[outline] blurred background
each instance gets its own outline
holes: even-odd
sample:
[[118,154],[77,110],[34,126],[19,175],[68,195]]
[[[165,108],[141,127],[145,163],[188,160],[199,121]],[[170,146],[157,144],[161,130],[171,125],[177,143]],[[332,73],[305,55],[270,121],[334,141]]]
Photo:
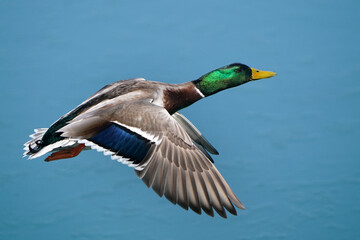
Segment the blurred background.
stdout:
[[[360,239],[360,149],[359,145],[360,129],[360,32],[359,1],[346,0],[341,2],[333,0],[273,1],[260,0],[250,1],[227,0],[221,1],[111,1],[13,1],[1,0],[0,5],[0,108],[1,149],[0,168],[0,239],[222,239]],[[214,69],[234,62],[240,62],[255,68],[278,72],[276,77],[249,83],[220,93],[203,100],[182,111],[221,153],[214,158],[217,167],[247,209],[225,220],[217,215],[213,218],[184,210],[159,197],[139,180],[131,169],[95,151],[87,151],[73,159],[44,163],[45,157],[28,161],[22,157],[24,144],[34,128],[47,127],[105,85],[123,79],[138,77],[169,83],[180,83],[192,80]]]

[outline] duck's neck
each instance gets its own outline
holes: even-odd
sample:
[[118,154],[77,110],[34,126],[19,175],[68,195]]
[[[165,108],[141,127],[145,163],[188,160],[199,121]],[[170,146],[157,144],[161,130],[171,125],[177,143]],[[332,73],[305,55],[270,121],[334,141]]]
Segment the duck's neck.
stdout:
[[199,89],[195,86],[193,82],[186,82],[188,83],[181,84],[177,84],[167,88],[164,90],[163,95],[164,108],[171,114],[175,113],[177,111],[190,105],[204,97],[205,97]]

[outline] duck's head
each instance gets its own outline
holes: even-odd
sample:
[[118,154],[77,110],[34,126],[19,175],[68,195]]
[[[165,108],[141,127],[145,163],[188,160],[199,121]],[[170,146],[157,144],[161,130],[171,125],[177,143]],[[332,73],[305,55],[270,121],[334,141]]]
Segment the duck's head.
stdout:
[[249,66],[239,63],[235,63],[219,68],[206,74],[202,76],[197,80],[193,81],[197,88],[206,96],[214,94],[222,90],[233,87],[255,80],[272,77],[276,75],[276,73],[268,71],[263,71],[248,67]]

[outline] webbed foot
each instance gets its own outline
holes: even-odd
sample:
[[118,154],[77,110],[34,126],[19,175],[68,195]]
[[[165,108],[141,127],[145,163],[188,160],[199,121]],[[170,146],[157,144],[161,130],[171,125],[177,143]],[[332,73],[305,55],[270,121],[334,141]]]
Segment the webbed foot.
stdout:
[[61,150],[57,152],[53,153],[44,160],[47,162],[55,160],[70,158],[76,157],[82,151],[85,146],[85,144],[80,144],[77,146],[72,148]]

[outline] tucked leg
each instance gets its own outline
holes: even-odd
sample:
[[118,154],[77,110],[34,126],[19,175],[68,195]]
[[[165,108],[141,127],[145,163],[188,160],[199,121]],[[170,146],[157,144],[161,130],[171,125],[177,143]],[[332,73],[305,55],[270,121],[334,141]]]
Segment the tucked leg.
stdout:
[[82,151],[85,146],[84,144],[79,144],[79,145],[73,148],[65,149],[66,150],[61,150],[57,152],[53,153],[48,157],[44,160],[48,162],[50,161],[57,160],[61,159],[72,158],[76,156]]

